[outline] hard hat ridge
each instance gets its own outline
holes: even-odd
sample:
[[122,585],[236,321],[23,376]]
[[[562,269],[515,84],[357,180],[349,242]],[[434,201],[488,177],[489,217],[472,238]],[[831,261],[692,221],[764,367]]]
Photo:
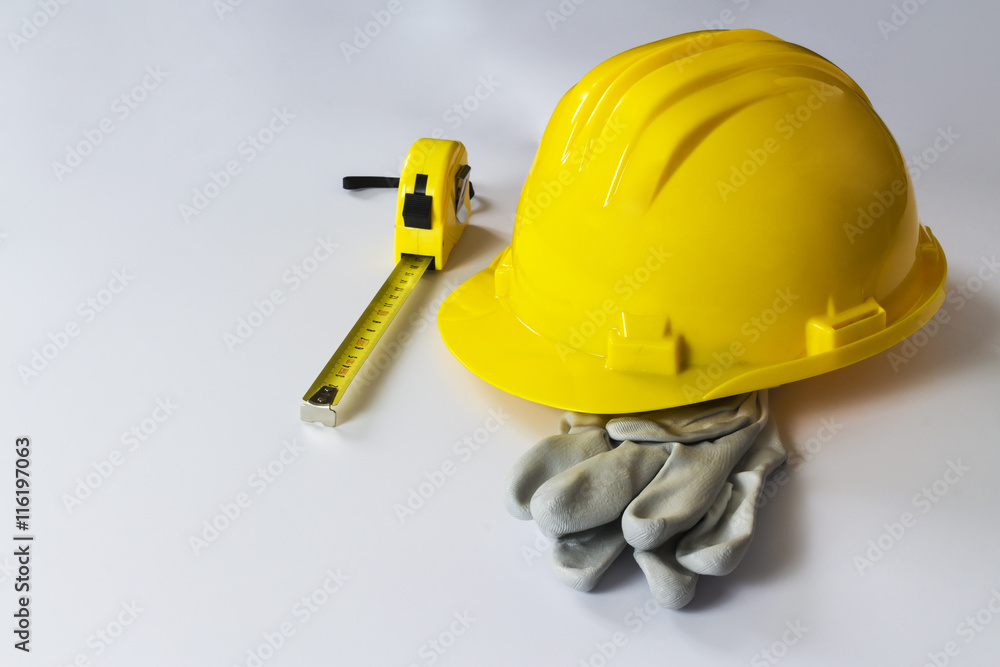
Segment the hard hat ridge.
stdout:
[[690,33],[632,49],[597,66],[560,100],[546,128],[517,206],[512,243],[490,266],[453,293],[439,309],[439,325],[448,348],[477,375],[512,393],[560,408],[597,413],[637,412],[681,405],[769,387],[838,368],[888,348],[917,330],[944,301],[945,258],[933,235],[918,222],[912,183],[896,142],[857,83],[828,60],[760,31]]

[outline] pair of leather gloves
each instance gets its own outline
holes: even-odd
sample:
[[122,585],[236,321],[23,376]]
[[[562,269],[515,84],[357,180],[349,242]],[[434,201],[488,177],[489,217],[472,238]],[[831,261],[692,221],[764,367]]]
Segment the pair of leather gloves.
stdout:
[[518,459],[509,476],[505,493],[506,508],[517,519],[534,519],[542,533],[555,539],[553,558],[557,577],[577,590],[590,590],[629,544],[654,596],[663,607],[679,608],[691,601],[699,575],[726,575],[742,560],[753,535],[757,505],[766,479],[788,457],[768,416],[767,394],[765,390],[701,403],[634,415],[612,416],[565,413],[560,424],[560,434],[543,439]]

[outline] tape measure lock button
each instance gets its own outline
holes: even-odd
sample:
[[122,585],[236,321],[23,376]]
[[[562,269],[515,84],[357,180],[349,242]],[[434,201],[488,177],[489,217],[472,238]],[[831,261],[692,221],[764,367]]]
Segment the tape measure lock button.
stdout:
[[428,230],[432,229],[432,211],[433,197],[426,194],[427,174],[417,174],[414,186],[414,192],[405,194],[401,216],[406,227],[423,229]]

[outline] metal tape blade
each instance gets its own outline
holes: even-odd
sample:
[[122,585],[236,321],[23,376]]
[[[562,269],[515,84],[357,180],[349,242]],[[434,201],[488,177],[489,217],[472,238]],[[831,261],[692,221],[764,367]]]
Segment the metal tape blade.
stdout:
[[300,409],[300,418],[304,421],[336,426],[336,406],[366,360],[433,260],[429,256],[403,254],[399,262],[347,336],[303,397]]

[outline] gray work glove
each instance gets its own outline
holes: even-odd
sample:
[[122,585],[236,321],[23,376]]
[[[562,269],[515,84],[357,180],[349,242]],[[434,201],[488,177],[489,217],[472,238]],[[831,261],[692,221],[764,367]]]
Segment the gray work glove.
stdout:
[[560,434],[544,439],[519,458],[507,479],[504,505],[515,518],[535,520],[541,532],[555,539],[553,558],[557,577],[577,590],[591,590],[628,543],[635,548],[635,556],[655,597],[663,607],[678,608],[690,602],[699,575],[724,575],[732,571],[744,555],[754,532],[756,506],[766,479],[788,456],[768,418],[767,390],[687,406],[616,417],[567,412],[560,422]]

